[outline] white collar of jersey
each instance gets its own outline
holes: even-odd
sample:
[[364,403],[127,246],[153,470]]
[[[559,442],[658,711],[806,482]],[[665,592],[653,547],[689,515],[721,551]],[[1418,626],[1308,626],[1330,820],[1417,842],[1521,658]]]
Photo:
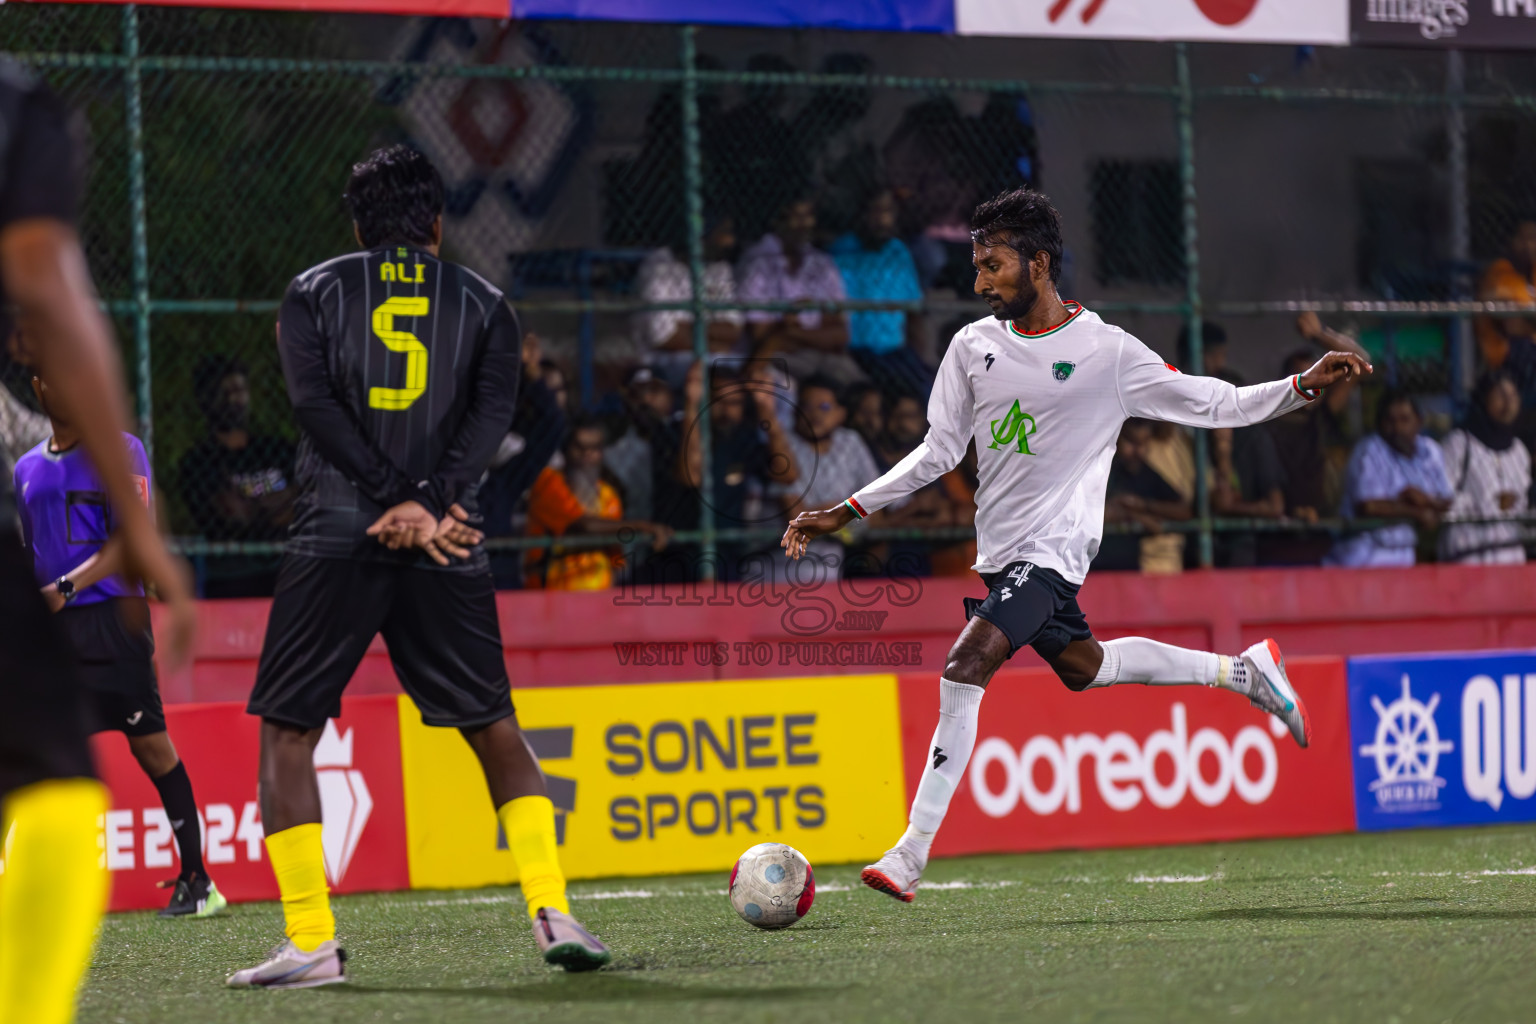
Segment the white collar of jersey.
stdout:
[[1034,340],[1045,337],[1063,329],[1085,310],[1079,302],[1069,300],[1063,303],[1064,307],[1070,311],[1066,319],[1055,325],[1039,332],[1027,332],[1019,329],[1013,321],[1008,321],[1007,326],[1010,332],[1016,336],[1028,340]]

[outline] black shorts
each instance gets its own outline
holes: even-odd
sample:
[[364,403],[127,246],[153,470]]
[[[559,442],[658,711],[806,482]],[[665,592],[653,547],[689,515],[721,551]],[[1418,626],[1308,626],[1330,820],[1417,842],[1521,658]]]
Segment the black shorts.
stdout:
[[142,598],[123,598],[64,609],[55,616],[76,656],[85,693],[87,725],[90,732],[118,731],[130,736],[143,736],[165,731],[166,727],[153,658],[154,648],[147,605]]
[[0,795],[40,781],[95,776],[86,727],[85,703],[79,673],[66,639],[46,607],[33,578],[31,562],[14,532],[0,527]]
[[484,726],[514,713],[490,573],[455,573],[360,561],[288,554],[282,562],[248,713],[308,729],[319,728],[340,713],[340,699],[374,636],[382,633],[397,675],[428,725],[465,728]]
[[1010,642],[1010,658],[1025,646],[1031,646],[1044,659],[1051,662],[1072,642],[1092,638],[1092,632],[1077,601],[1078,586],[1067,581],[1056,571],[1022,561],[1009,564],[1001,572],[982,574],[982,580],[990,589],[985,599],[963,598],[967,620],[974,616],[984,619],[1002,631]]

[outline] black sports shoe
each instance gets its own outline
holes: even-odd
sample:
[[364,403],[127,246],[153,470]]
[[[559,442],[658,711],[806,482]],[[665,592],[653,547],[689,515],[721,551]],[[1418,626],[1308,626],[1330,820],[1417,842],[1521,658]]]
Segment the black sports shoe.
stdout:
[[191,916],[199,918],[209,917],[220,913],[228,904],[207,875],[195,875],[190,878],[183,876],[172,882],[158,883],[161,888],[174,884],[174,891],[169,905],[159,912],[159,916],[168,918],[184,916]]

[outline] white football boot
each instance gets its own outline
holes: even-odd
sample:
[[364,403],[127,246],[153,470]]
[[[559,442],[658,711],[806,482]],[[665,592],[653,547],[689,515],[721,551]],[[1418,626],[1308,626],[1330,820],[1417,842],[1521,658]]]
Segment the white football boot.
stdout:
[[238,988],[284,989],[308,988],[345,982],[349,980],[344,967],[346,954],[333,939],[322,943],[313,952],[303,952],[291,941],[287,941],[273,950],[268,959],[257,966],[237,972],[226,980],[228,986]]
[[1244,651],[1240,656],[1247,665],[1250,673],[1250,700],[1252,705],[1276,716],[1287,726],[1294,740],[1304,749],[1310,743],[1310,721],[1304,704],[1288,680],[1282,655],[1277,643],[1272,639],[1266,639]]
[[899,843],[875,863],[865,868],[861,874],[861,881],[868,887],[908,903],[914,900],[915,892],[926,864],[926,858],[921,859]]

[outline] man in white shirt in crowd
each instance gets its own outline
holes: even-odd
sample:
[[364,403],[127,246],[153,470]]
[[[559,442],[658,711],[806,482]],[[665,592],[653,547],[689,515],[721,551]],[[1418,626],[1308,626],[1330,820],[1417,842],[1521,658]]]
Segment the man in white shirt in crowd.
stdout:
[[1389,391],[1380,398],[1377,408],[1377,432],[1361,440],[1352,453],[1346,473],[1346,488],[1340,511],[1344,518],[1399,518],[1412,520],[1345,537],[1337,543],[1323,564],[1347,567],[1414,566],[1418,536],[1415,526],[1433,532],[1451,506],[1453,496],[1442,451],[1435,441],[1421,434],[1423,419],[1416,402],[1405,392]]
[[[634,337],[654,373],[674,389],[680,388],[694,360],[693,317],[688,310],[655,310],[637,314],[634,320]],[[634,286],[639,299],[651,303],[690,302],[693,298],[692,279],[685,246],[656,248],[641,262]],[[720,218],[708,227],[704,240],[704,300],[725,303],[736,301],[735,277],[730,259],[737,245],[734,223],[730,218]],[[709,352],[716,356],[735,354],[743,340],[743,316],[739,310],[718,310],[707,313],[706,341]]]
[[[832,257],[812,245],[816,225],[815,204],[810,198],[799,198],[786,203],[775,219],[774,229],[744,252],[738,272],[738,295],[741,302],[779,302],[805,304],[846,300],[844,280]],[[783,365],[789,376],[797,379],[816,374],[832,377],[840,387],[865,378],[863,371],[847,351],[850,337],[847,314],[806,309],[798,311],[751,310],[747,314],[748,328],[756,356],[771,356]]]
[[1099,643],[1093,636],[1076,597],[1102,536],[1107,478],[1121,426],[1130,417],[1166,420],[1197,428],[1239,427],[1265,421],[1315,399],[1325,386],[1371,370],[1355,353],[1329,353],[1303,375],[1241,389],[1217,378],[1182,375],[1133,337],[1057,294],[1062,250],[1060,216],[1042,194],[1021,187],[979,205],[972,219],[975,286],[994,314],[957,332],[940,366],[928,409],[929,432],[922,443],[887,473],[837,505],[797,515],[781,541],[790,558],[799,558],[810,541],[903,498],[958,465],[973,437],[978,458],[977,569],[988,588],[985,598],[965,598],[968,622],[948,656],[940,688],[939,722],[911,810],[909,827],[894,848],[863,872],[864,884],[904,901],[913,900],[934,837],[975,746],[980,701],[994,672],[1023,646],[1032,646],[1073,691],[1125,683],[1216,686],[1234,691],[1280,719],[1302,747],[1310,740],[1306,711],[1287,678],[1279,648],[1271,639],[1232,656],[1182,649],[1136,636]]

